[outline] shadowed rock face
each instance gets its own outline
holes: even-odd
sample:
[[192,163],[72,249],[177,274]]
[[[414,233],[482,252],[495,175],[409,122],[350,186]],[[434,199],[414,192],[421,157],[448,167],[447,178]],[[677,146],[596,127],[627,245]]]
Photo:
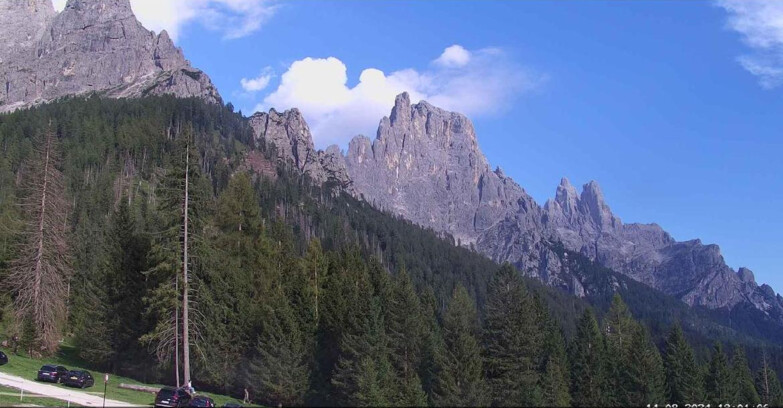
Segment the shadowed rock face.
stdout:
[[13,22],[10,26],[4,23],[0,31],[3,35],[0,68],[0,80],[3,86],[0,93],[0,111],[8,111],[33,105],[68,95],[76,95],[94,92],[110,97],[138,97],[147,95],[170,94],[180,97],[199,97],[214,103],[222,103],[221,98],[208,76],[198,69],[194,69],[164,31],[157,35],[145,29],[134,16],[128,0],[69,0],[61,13],[55,13],[50,0],[5,0],[0,9],[0,23]]
[[351,141],[346,158],[347,170],[354,183],[356,193],[380,208],[389,210],[423,226],[452,235],[463,245],[471,245],[497,262],[512,262],[527,274],[577,294],[584,294],[584,289],[552,250],[551,242],[562,242],[566,249],[578,252],[608,267],[693,305],[703,305],[711,308],[732,307],[742,302],[750,302],[760,310],[780,316],[783,306],[780,297],[756,284],[750,271],[744,268],[737,273],[726,265],[716,245],[703,245],[699,240],[678,242],[656,224],[625,224],[611,212],[597,183],[589,182],[579,194],[566,178],[562,180],[553,199],[540,206],[517,184],[499,170],[493,171],[478,146],[472,123],[462,115],[441,110],[424,102],[412,105],[406,93],[397,97],[389,118],[382,118],[375,141],[359,135]]
[[314,183],[321,184],[328,182],[334,183],[349,193],[353,192],[352,182],[347,171],[344,158],[339,148],[335,145],[331,146],[325,151],[317,151],[314,146],[313,139],[308,126],[298,109],[292,109],[279,113],[272,108],[268,113],[258,112],[249,118],[249,122],[254,131],[254,137],[257,144],[263,141],[273,144],[277,151],[278,159],[289,163],[303,175],[307,175]]

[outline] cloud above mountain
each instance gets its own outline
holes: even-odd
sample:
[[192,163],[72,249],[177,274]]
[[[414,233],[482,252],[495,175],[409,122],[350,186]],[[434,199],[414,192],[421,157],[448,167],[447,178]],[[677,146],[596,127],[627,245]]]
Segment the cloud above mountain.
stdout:
[[[159,32],[165,28],[175,43],[184,26],[193,23],[197,23],[212,31],[219,33],[225,39],[234,39],[243,37],[258,31],[262,26],[275,12],[276,6],[273,0],[130,0],[134,12],[141,23],[148,29]],[[52,0],[57,11],[64,9],[67,0]]]
[[728,27],[742,35],[743,42],[750,48],[751,52],[737,58],[738,62],[749,72],[758,77],[759,83],[765,88],[771,89],[783,84],[783,1],[777,0],[718,0],[717,4],[728,12]]
[[334,143],[344,146],[356,134],[374,135],[380,119],[389,114],[396,95],[404,91],[409,92],[412,101],[426,100],[436,106],[474,117],[502,112],[507,109],[515,97],[538,86],[546,77],[534,73],[515,62],[500,48],[486,48],[470,51],[459,45],[454,45],[445,49],[443,53],[421,70],[410,68],[387,73],[375,68],[367,68],[361,71],[358,82],[350,87],[348,79],[348,67],[337,57],[317,58],[309,57],[293,62],[281,76],[278,87],[270,93],[256,106],[255,110],[299,108],[310,125],[316,144],[321,147]]

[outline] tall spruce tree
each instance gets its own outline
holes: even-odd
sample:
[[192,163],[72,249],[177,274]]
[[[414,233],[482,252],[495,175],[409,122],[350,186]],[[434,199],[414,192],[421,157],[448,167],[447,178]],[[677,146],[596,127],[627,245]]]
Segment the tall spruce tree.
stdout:
[[599,329],[598,324],[592,309],[587,309],[577,324],[576,334],[571,347],[571,387],[572,405],[577,406],[605,406],[608,402],[606,396],[607,387],[606,382],[606,352],[604,340]]
[[737,394],[733,376],[736,374],[731,372],[727,357],[724,351],[721,343],[717,342],[714,345],[711,359],[705,381],[706,400],[714,404],[730,404]]
[[679,325],[675,325],[668,336],[664,358],[664,363],[666,374],[667,402],[681,404],[704,400],[704,389],[701,371],[696,362],[693,350],[686,340]]
[[370,306],[366,315],[357,315],[354,327],[343,335],[340,346],[341,352],[332,377],[332,382],[339,393],[338,401],[342,404],[352,406],[386,406],[390,405],[395,382],[393,370],[389,358],[388,340],[385,331],[381,303],[377,297],[369,297]]
[[422,359],[419,371],[423,389],[427,396],[427,400],[430,405],[434,405],[434,390],[439,368],[438,361],[439,357],[444,351],[444,344],[441,327],[438,321],[437,302],[434,292],[431,287],[426,287],[422,294],[421,300],[422,308],[422,316],[425,326],[425,333],[422,346]]
[[604,320],[603,331],[605,335],[607,348],[606,361],[606,377],[608,386],[606,395],[607,403],[613,405],[628,405],[629,393],[637,391],[636,386],[639,384],[633,384],[627,381],[630,368],[630,354],[635,351],[631,349],[631,344],[638,333],[636,323],[626,305],[619,294],[615,293],[609,310]]
[[483,374],[481,350],[478,338],[478,324],[475,303],[463,286],[459,285],[454,292],[443,319],[443,330],[444,348],[438,358],[438,369],[437,378],[435,382],[433,399],[436,406],[481,406],[488,405],[489,401],[487,386]]
[[270,292],[264,307],[263,327],[257,341],[254,357],[248,362],[247,383],[257,396],[261,396],[263,403],[271,405],[295,406],[303,403],[309,384],[309,351],[295,313],[281,289]]
[[483,335],[485,373],[493,406],[529,406],[541,404],[541,393],[537,363],[542,354],[542,326],[538,321],[533,299],[529,295],[519,274],[510,264],[504,264],[496,273],[489,285],[487,296],[486,313]]
[[645,406],[649,404],[665,405],[666,401],[665,372],[662,358],[657,348],[651,340],[645,327],[641,325],[636,325],[630,344],[625,356],[626,361],[624,370],[625,376],[621,381],[622,387],[624,391],[622,400],[618,401],[621,406]]
[[753,377],[750,370],[744,349],[738,345],[734,347],[731,368],[731,374],[733,378],[735,395],[732,403],[737,403],[755,405],[760,403],[760,398],[755,386]]
[[783,406],[783,386],[782,388],[777,374],[769,365],[768,357],[765,350],[762,356],[761,366],[756,376],[756,387],[762,404],[767,404],[772,407],[776,407]]
[[543,350],[544,354],[543,365],[541,372],[540,380],[542,396],[542,404],[545,406],[562,407],[570,406],[571,398],[569,390],[570,382],[569,368],[563,335],[560,328],[554,320],[550,318],[547,323],[545,333]]
[[414,289],[409,276],[405,268],[401,268],[393,279],[390,299],[386,306],[388,319],[386,323],[391,353],[390,356],[396,379],[395,389],[390,402],[395,405],[408,406],[422,406],[427,404],[427,397],[423,390],[419,373],[419,369],[422,363],[422,351],[426,326],[422,314],[420,300]]

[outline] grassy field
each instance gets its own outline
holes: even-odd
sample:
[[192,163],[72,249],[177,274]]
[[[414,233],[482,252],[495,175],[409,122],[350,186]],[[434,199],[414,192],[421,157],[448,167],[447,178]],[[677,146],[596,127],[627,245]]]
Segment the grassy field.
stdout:
[[[0,367],[0,372],[22,377],[26,379],[35,380],[37,375],[37,371],[43,364],[53,364],[66,366],[70,370],[85,369],[72,346],[64,344],[56,356],[40,359],[33,359],[23,355],[14,355],[10,349],[3,349],[9,358],[9,363]],[[120,383],[158,387],[163,387],[158,384],[147,384],[127,378],[114,375],[110,375],[110,379],[106,389],[106,398],[138,405],[152,406],[154,401],[154,394],[119,388]],[[103,395],[103,373],[91,371],[96,383],[94,387],[89,388],[84,391],[94,395]],[[206,395],[214,399],[215,403],[220,406],[230,401],[237,401],[234,399],[226,396],[209,393],[198,392],[198,395]],[[11,390],[18,396],[14,397],[0,394],[0,406],[6,406],[12,403],[19,404],[18,390]],[[57,406],[63,403],[56,400],[50,400],[48,404],[44,403],[28,402],[26,397],[23,404],[31,404],[49,406]],[[57,384],[56,386],[66,388],[62,384]],[[7,402],[5,398],[9,398]]]
[[[36,397],[32,397],[25,394],[20,400],[20,391],[16,389],[0,386],[0,406],[4,407],[25,406],[30,406],[34,405],[37,406],[56,407],[63,406],[64,402],[60,400],[52,398]],[[75,404],[71,404],[70,407],[79,407]]]

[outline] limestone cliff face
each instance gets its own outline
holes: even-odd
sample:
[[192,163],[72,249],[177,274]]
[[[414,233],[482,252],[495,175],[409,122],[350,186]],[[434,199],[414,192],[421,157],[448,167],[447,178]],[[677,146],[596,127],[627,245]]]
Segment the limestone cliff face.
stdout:
[[492,171],[479,148],[471,122],[462,115],[442,110],[424,102],[411,105],[408,94],[401,94],[397,99],[389,117],[382,118],[375,140],[360,136],[350,142],[346,160],[347,168],[357,194],[378,207],[389,210],[423,226],[452,235],[463,245],[471,245],[497,262],[514,262],[524,273],[579,295],[585,293],[581,283],[566,268],[563,261],[552,249],[552,243],[561,242],[565,248],[582,254],[608,267],[693,305],[702,305],[712,308],[731,307],[744,302],[752,303],[758,309],[776,316],[783,316],[783,300],[771,290],[756,284],[750,271],[744,268],[736,272],[726,265],[716,245],[705,245],[698,241],[677,242],[657,224],[625,224],[611,211],[598,184],[593,181],[583,186],[581,193],[566,179],[562,179],[553,198],[540,207],[518,184],[498,170]]
[[315,149],[312,136],[309,127],[298,109],[292,109],[280,113],[273,109],[268,112],[258,112],[249,118],[249,122],[254,131],[254,136],[257,144],[262,142],[274,145],[279,160],[289,163],[303,175],[307,175],[315,184],[333,183],[348,192],[353,192],[352,181],[348,175],[343,155],[337,146],[331,146],[325,151],[319,151]]
[[393,211],[415,222],[452,235],[463,244],[475,243],[480,233],[510,214],[515,214],[519,211],[538,211],[533,201],[519,185],[499,171],[492,171],[479,149],[472,123],[463,115],[444,111],[425,102],[411,105],[408,93],[398,96],[390,116],[382,118],[375,141],[361,136],[350,141],[346,162],[356,190],[369,202],[379,207]]
[[55,13],[50,0],[6,0],[0,8],[0,22],[4,23],[0,29],[3,37],[0,66],[0,81],[4,85],[0,97],[0,112],[23,108],[69,95],[96,93],[110,97],[139,97],[147,95],[170,94],[180,97],[199,97],[214,103],[222,103],[220,95],[207,75],[191,66],[180,49],[175,46],[165,31],[157,35],[145,29],[134,16],[128,0],[69,0],[61,13]]

